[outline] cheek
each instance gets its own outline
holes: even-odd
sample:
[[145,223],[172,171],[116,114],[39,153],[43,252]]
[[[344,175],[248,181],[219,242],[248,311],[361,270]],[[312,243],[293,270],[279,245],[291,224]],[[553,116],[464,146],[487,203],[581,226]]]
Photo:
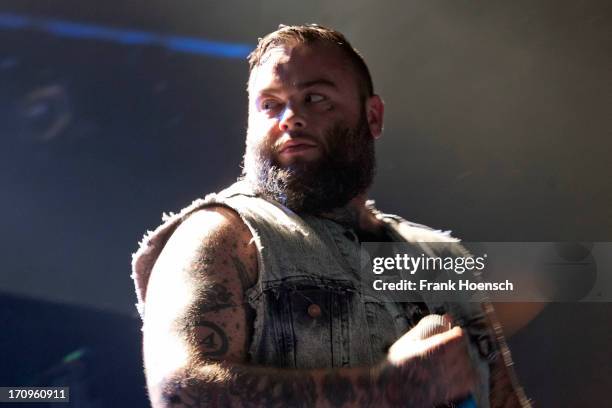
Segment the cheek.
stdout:
[[281,133],[278,128],[276,121],[259,119],[261,120],[250,120],[246,140],[247,149],[254,149],[261,152],[269,152],[266,154],[270,154],[277,139],[280,137]]
[[322,105],[322,110],[325,112],[333,112],[335,110],[335,106],[331,103],[326,103]]
[[248,125],[253,128],[262,131],[266,131],[273,127],[276,122],[277,124],[277,118],[266,113],[260,111],[255,107],[253,102],[253,104],[249,104],[248,117]]
[[272,120],[269,118],[250,118],[248,122],[247,143],[251,140],[253,142],[260,142],[267,139],[273,138],[278,131],[278,126],[276,120]]

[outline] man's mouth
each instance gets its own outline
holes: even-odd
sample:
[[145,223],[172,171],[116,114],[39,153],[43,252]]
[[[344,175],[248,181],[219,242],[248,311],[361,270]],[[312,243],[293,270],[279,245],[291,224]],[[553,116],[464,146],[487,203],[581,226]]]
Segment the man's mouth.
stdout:
[[278,154],[285,155],[291,155],[298,154],[312,150],[317,148],[317,145],[311,142],[298,140],[292,140],[284,143],[281,147]]

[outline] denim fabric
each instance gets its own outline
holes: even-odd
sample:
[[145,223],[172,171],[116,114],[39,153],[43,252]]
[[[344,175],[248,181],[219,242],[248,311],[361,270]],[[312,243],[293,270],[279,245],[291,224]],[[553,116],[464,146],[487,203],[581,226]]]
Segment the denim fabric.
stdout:
[[[299,216],[280,204],[255,196],[245,182],[238,182],[220,193],[207,196],[204,200],[198,200],[178,214],[167,216],[164,224],[146,236],[133,260],[134,277],[141,315],[145,312],[146,285],[150,271],[163,246],[176,227],[193,211],[212,205],[224,205],[237,212],[250,230],[258,250],[259,277],[256,285],[247,291],[247,301],[256,312],[252,339],[249,352],[251,364],[292,368],[354,367],[374,364],[384,359],[389,346],[428,313],[449,313],[469,332],[469,348],[473,363],[480,375],[481,385],[475,397],[480,408],[489,407],[489,383],[491,362],[499,358],[501,350],[507,351],[503,338],[500,346],[482,305],[458,298],[457,302],[449,303],[432,298],[424,299],[428,311],[416,304],[381,302],[361,294],[359,275],[362,252],[354,231],[332,220],[313,216]],[[369,203],[369,210],[387,226],[387,234],[395,241],[413,243],[421,248],[428,242],[459,242],[447,233],[408,222],[399,217],[380,213]],[[458,244],[451,246],[456,255],[466,255],[465,250]]]
[[312,216],[299,216],[276,203],[242,194],[231,194],[222,202],[239,213],[252,232],[259,250],[259,278],[257,284],[248,291],[247,300],[256,313],[250,356],[253,363],[278,367],[298,368],[347,367],[369,365],[382,360],[388,347],[418,319],[406,318],[404,304],[367,302],[360,293],[360,244],[354,237],[353,231],[331,220]]

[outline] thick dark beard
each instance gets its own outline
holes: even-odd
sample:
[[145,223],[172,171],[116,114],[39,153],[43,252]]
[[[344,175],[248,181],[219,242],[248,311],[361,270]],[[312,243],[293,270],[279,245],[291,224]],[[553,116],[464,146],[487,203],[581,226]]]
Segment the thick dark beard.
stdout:
[[[276,201],[297,213],[322,214],[346,206],[351,199],[366,191],[372,183],[375,172],[375,160],[374,143],[364,112],[358,125],[353,130],[337,123],[325,136],[328,145],[319,159],[310,162],[297,160],[285,168],[275,161],[271,145],[264,144],[248,147],[245,156],[243,175],[251,184],[256,193]],[[314,139],[301,133],[298,137]]]

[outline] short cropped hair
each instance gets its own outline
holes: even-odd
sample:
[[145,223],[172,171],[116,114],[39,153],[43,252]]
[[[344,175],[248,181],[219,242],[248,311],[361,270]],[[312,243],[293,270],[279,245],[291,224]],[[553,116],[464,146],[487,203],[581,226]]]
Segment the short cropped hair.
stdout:
[[363,99],[372,96],[374,92],[372,79],[368,68],[362,56],[348,41],[343,34],[335,30],[315,24],[285,26],[281,24],[277,30],[259,39],[257,46],[248,56],[249,68],[250,74],[258,66],[262,64],[264,57],[269,50],[276,47],[285,45],[292,46],[303,44],[307,45],[316,43],[332,45],[342,51],[349,60],[356,72],[359,78],[359,82],[360,93]]

